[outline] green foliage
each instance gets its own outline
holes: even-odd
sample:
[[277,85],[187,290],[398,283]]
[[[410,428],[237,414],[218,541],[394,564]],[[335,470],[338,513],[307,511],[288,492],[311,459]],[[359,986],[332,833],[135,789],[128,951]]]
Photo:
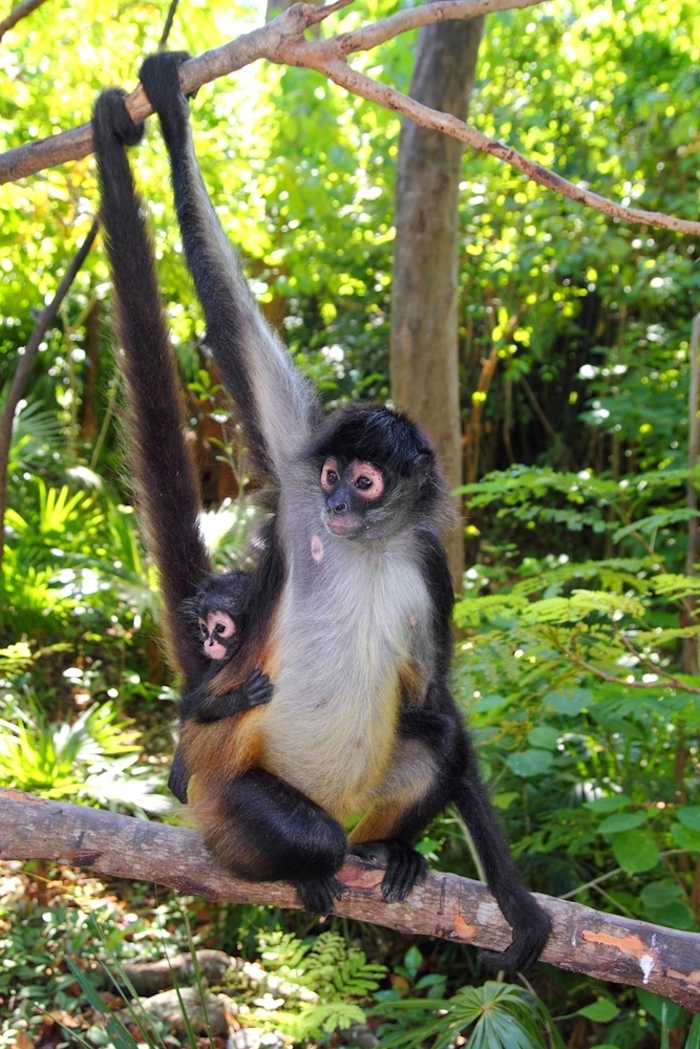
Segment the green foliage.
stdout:
[[15,721],[0,720],[0,785],[34,793],[53,800],[76,800],[118,809],[162,811],[169,805],[167,797],[153,792],[162,787],[163,779],[137,764],[140,748],[130,722],[119,718],[111,703],[104,703],[87,709],[73,721],[60,724],[49,723],[38,710],[32,715],[15,710]]
[[[495,346],[499,363],[483,407],[478,481],[465,489],[474,562],[455,616],[462,635],[455,672],[460,700],[471,719],[485,776],[532,887],[674,927],[698,928],[693,880],[700,850],[699,679],[688,653],[700,631],[693,619],[700,583],[684,573],[689,523],[698,515],[686,505],[689,330],[700,283],[696,238],[627,226],[559,198],[488,157],[465,154],[460,202],[459,318],[462,403],[467,420],[482,363]],[[3,783],[103,805],[157,806],[159,775],[143,764],[125,712],[136,715],[153,763],[169,738],[162,666],[149,641],[157,614],[157,581],[140,545],[113,419],[118,418],[106,263],[100,246],[92,251],[39,353],[28,398],[15,421],[3,568],[0,771]],[[223,223],[243,252],[254,290],[329,404],[343,398],[387,398],[395,166],[400,125],[394,114],[355,98],[307,70],[258,65],[202,90],[193,105],[193,122],[204,175]],[[614,199],[693,218],[698,208],[700,22],[688,0],[577,0],[488,16],[469,119],[478,129]],[[489,983],[454,995],[454,968],[405,945],[393,951],[391,989],[375,990],[384,970],[336,938],[302,941],[281,937],[267,941],[265,964],[318,998],[256,1011],[254,1021],[309,1043],[361,1018],[372,995],[386,1018],[386,1043],[448,1045],[462,1028],[470,1046],[558,1044],[545,1009],[522,991]],[[107,82],[133,86],[141,55],[156,48],[168,3],[99,6],[89,0],[43,4],[2,39],[7,60],[0,71],[0,149],[86,121],[97,90]],[[3,230],[0,246],[0,383],[6,390],[32,327],[96,212],[95,164],[88,158],[0,188]],[[201,349],[203,324],[184,273],[160,137],[151,133],[132,158],[151,216],[168,316],[188,393],[191,437],[216,466],[232,467],[245,493],[226,409]],[[22,923],[8,917],[8,964],[27,959],[19,984],[33,987],[29,1000],[69,1009],[65,970],[44,979],[52,961],[38,940],[43,929],[53,958],[79,939],[73,916]],[[610,1044],[627,1047],[644,1037],[663,1041],[678,1015],[656,1000],[602,997],[583,982],[575,990],[578,1022],[606,1024]],[[217,0],[192,0],[178,10],[169,44],[199,54],[254,25],[254,9]],[[205,514],[204,525],[218,564],[232,566],[252,520],[243,497]],[[413,37],[353,57],[354,66],[405,90],[411,76]],[[457,872],[472,873],[467,847],[449,814],[421,846]],[[336,14],[319,32],[352,29],[399,6],[368,0]],[[85,320],[99,306],[103,322],[95,345]],[[692,1023],[687,1049],[698,1049],[700,1026]],[[82,939],[76,956],[96,947]]]
[[295,1011],[284,1009],[256,1009],[252,1014],[253,1022],[265,1026],[270,1024],[300,1041],[310,1038],[320,1038],[356,1023],[363,1023],[367,1017],[361,1005],[376,989],[386,970],[384,966],[368,962],[363,951],[349,945],[337,933],[325,932],[315,938],[302,941],[291,935],[277,931],[261,938],[261,959],[266,968],[297,986],[313,992],[314,1001],[300,1001]]
[[[380,1042],[382,1048],[418,1049],[428,1043],[432,1049],[446,1049],[453,1044],[457,1034],[471,1028],[465,1043],[465,1049],[537,1049],[552,1046],[563,1049],[564,1045],[545,1007],[521,988],[487,980],[481,987],[464,987],[448,1000],[422,999],[407,999],[382,1006],[381,1013],[395,1016],[395,1023],[384,1025]],[[411,1026],[407,1030],[400,1021],[404,1013],[411,1013]],[[415,1015],[418,1009],[426,1019],[416,1022]]]

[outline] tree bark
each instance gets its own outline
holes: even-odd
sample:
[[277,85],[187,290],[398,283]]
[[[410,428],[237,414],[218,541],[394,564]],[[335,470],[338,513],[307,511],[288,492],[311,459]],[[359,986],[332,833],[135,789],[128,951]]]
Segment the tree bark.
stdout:
[[[211,859],[197,831],[144,821],[99,810],[46,801],[14,790],[0,790],[0,861],[39,859],[81,867],[96,874],[153,882],[216,902],[267,904],[296,909],[301,905],[292,887],[283,883],[250,883],[231,877]],[[539,895],[538,900],[553,918],[553,932],[541,959],[558,967],[608,981],[639,986],[677,1002],[693,1012],[700,1012],[700,936],[604,913],[567,901]],[[502,951],[510,941],[510,929],[484,884],[435,871],[401,903],[389,904],[382,902],[379,888],[384,871],[350,856],[338,874],[345,891],[335,910],[342,916],[368,921],[412,935],[427,935]]]
[[[390,364],[392,397],[396,408],[405,411],[425,429],[437,448],[450,489],[462,484],[461,423],[459,386],[457,290],[458,284],[459,186],[464,143],[404,119],[402,128],[397,172],[395,218],[396,232],[392,294],[392,322]],[[466,21],[427,26],[420,30],[410,96],[420,103],[466,120],[484,19],[480,17]],[[464,561],[461,514],[445,539],[455,589],[460,590]]]

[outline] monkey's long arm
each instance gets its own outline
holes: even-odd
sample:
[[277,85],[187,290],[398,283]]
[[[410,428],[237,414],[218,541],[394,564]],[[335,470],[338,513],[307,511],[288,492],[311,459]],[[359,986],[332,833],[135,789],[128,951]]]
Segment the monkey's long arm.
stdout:
[[183,600],[193,597],[203,574],[210,569],[209,559],[199,528],[200,495],[195,470],[184,439],[182,409],[173,354],[156,280],[153,252],[143,216],[144,206],[136,194],[125,147],[139,142],[144,128],[133,124],[123,104],[124,92],[112,89],[102,94],[95,105],[93,129],[101,190],[101,219],[115,292],[119,335],[123,346],[132,462],[138,500],[147,522],[147,543],[159,569],[171,663],[186,676],[199,675],[206,661],[192,641],[191,626],[180,613]]
[[320,402],[311,384],[294,368],[288,351],[262,318],[240,269],[239,261],[223,231],[203,183],[196,160],[190,128],[188,104],[180,89],[177,68],[188,55],[171,53],[169,62],[162,53],[145,60],[140,76],[148,97],[158,114],[171,161],[175,200],[187,262],[206,318],[207,338],[225,383],[235,399],[249,439],[249,449],[260,472],[277,480],[287,463],[296,456],[321,418]]
[[[256,706],[270,701],[274,687],[266,674],[256,668],[248,677],[241,687],[232,693],[219,696],[212,695],[208,690],[209,677],[205,679],[199,686],[183,697],[181,719],[182,723],[191,718],[201,723],[209,723],[239,714]],[[189,779],[183,748],[177,747],[172,763],[168,781],[168,787],[176,798],[183,804],[187,804],[187,786]]]

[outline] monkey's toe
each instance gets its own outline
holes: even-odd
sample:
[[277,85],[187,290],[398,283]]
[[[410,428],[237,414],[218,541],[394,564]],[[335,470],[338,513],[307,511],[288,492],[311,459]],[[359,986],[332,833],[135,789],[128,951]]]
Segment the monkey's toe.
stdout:
[[423,882],[428,871],[426,859],[414,849],[402,842],[390,840],[366,843],[354,846],[351,851],[354,855],[371,862],[387,867],[381,885],[382,898],[387,902],[398,902],[404,900],[409,894],[414,886]]
[[332,913],[334,909],[334,899],[341,900],[343,888],[335,875],[325,877],[294,882],[294,887],[302,903],[304,910],[311,915],[326,915]]

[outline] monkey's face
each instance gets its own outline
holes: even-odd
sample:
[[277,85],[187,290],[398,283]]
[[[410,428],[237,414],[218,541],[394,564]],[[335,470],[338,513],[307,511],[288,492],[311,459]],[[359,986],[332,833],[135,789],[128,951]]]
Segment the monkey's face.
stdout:
[[200,634],[202,640],[204,654],[209,658],[215,660],[225,660],[233,655],[238,646],[237,628],[234,620],[227,612],[220,610],[209,612],[206,617],[200,616],[198,621]]
[[376,466],[369,462],[354,460],[344,467],[336,458],[328,457],[323,464],[320,477],[321,488],[326,497],[325,509],[327,525],[335,535],[351,538],[365,536],[381,504],[385,489],[384,473]]

